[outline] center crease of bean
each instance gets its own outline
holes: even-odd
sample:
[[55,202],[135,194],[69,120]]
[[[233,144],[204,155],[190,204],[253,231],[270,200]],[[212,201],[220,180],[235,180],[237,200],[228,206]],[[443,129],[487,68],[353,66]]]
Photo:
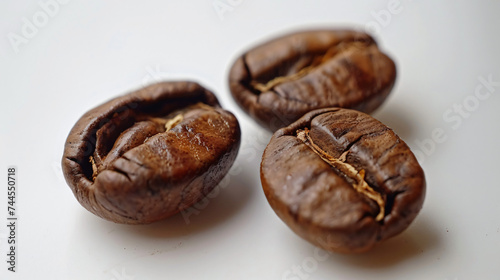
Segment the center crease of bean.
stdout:
[[349,151],[344,152],[338,159],[330,155],[315,144],[309,134],[309,130],[305,127],[304,130],[297,130],[297,138],[303,142],[324,161],[334,168],[353,180],[354,180],[353,188],[358,192],[364,195],[377,203],[379,207],[379,212],[375,219],[377,222],[382,220],[385,214],[385,202],[381,194],[372,189],[364,179],[366,170],[362,169],[359,171],[349,163],[345,162]]

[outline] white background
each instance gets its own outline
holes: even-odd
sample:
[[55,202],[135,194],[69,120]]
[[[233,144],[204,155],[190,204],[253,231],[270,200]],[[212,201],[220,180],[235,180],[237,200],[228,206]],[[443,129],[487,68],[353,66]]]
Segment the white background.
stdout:
[[[400,0],[362,1],[240,1],[85,1],[75,0],[59,5],[47,16],[38,1],[7,1],[0,1],[0,171],[2,180],[0,192],[0,279],[103,279],[107,280],[200,279],[500,279],[500,210],[499,157],[500,85],[481,89],[480,77],[500,82],[500,1],[420,1]],[[259,177],[260,156],[270,136],[237,107],[228,90],[227,81],[228,68],[236,57],[251,46],[285,32],[308,28],[341,26],[371,30],[383,49],[395,59],[398,67],[397,83],[387,102],[373,115],[396,131],[417,153],[426,174],[428,189],[424,207],[414,223],[402,234],[363,255],[326,255],[298,237],[281,222],[269,206],[262,192]],[[146,226],[117,225],[94,216],[79,205],[62,177],[60,162],[66,135],[83,112],[109,99],[152,82],[163,80],[188,79],[197,81],[216,92],[223,106],[236,114],[242,127],[242,146],[235,165],[223,186],[198,213],[185,218],[180,214],[166,221]],[[9,165],[18,167],[18,244],[16,273],[7,272],[6,184]],[[38,25],[37,30],[26,30],[27,21]],[[463,115],[454,111],[465,103]],[[473,97],[478,86],[482,100]]]

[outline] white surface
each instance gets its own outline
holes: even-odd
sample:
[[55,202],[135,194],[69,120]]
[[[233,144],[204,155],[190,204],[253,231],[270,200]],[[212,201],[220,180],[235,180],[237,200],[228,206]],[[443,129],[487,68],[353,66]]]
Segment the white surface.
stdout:
[[[260,186],[259,173],[260,156],[270,136],[238,108],[228,92],[227,73],[234,58],[253,45],[283,32],[312,27],[344,26],[373,27],[378,13],[395,1],[240,1],[75,1],[64,5],[15,52],[9,40],[10,32],[22,36],[23,18],[32,19],[42,9],[36,1],[0,1],[0,89],[2,107],[0,111],[0,174],[5,183],[8,164],[18,166],[18,273],[6,272],[6,182],[0,190],[0,279],[149,279],[460,279],[500,279],[500,190],[498,181],[500,85],[467,115],[451,122],[443,119],[443,113],[464,101],[471,101],[481,76],[500,82],[500,38],[498,34],[500,1],[419,1],[401,0],[398,12],[380,24],[376,36],[382,48],[397,61],[398,82],[386,103],[374,115],[395,130],[415,151],[426,152],[417,143],[430,140],[435,129],[444,134],[444,140],[419,158],[427,176],[428,192],[422,212],[407,231],[364,255],[325,255],[298,237],[279,220],[267,203]],[[117,225],[95,217],[80,206],[63,180],[59,164],[67,132],[83,113],[98,104],[155,80],[190,78],[215,91],[223,106],[236,114],[243,129],[243,145],[226,185],[198,215],[192,215],[188,224],[181,215],[146,227]],[[218,17],[214,4],[231,3],[235,6]],[[286,276],[295,267],[300,268],[303,274]]]

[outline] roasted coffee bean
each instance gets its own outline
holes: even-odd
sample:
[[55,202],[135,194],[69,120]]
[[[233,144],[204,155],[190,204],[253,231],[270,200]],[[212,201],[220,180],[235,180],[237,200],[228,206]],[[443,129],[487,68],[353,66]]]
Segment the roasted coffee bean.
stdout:
[[329,107],[350,108],[369,113],[382,104],[392,89],[396,76],[396,70],[394,62],[379,50],[373,38],[365,33],[347,30],[319,30],[301,32],[284,36],[251,49],[236,60],[229,73],[229,85],[232,95],[243,110],[265,127],[273,131],[290,124],[311,110]]
[[229,112],[222,109],[213,93],[192,82],[165,82],[155,84],[112,100],[89,111],[80,118],[71,131],[66,141],[62,163],[63,170],[66,180],[77,199],[87,210],[103,218],[117,223],[136,224],[146,224],[166,218],[192,205],[206,196],[219,182],[225,175],[235,160],[240,144],[240,129],[237,119]]
[[268,201],[279,217],[298,235],[321,248],[332,251],[346,253],[362,252],[370,249],[376,244],[401,232],[412,222],[422,207],[425,194],[425,180],[423,171],[409,147],[389,128],[369,115],[351,109],[327,108],[313,111],[307,114],[294,123],[275,132],[262,157],[261,170],[261,182]]

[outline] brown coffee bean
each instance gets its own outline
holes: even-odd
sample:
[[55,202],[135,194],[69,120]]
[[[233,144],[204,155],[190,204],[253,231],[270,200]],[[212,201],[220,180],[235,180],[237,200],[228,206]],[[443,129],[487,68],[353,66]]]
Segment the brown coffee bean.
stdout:
[[273,131],[290,124],[311,110],[329,107],[337,107],[350,108],[369,113],[381,105],[393,87],[396,76],[396,70],[394,62],[379,50],[373,38],[365,33],[347,30],[319,30],[295,33],[278,38],[260,45],[250,50],[237,59],[229,72],[229,85],[232,95],[240,106],[263,126]]
[[192,82],[164,82],[155,84],[109,101],[89,111],[80,118],[71,131],[66,141],[62,164],[63,170],[66,180],[78,200],[86,209],[103,218],[117,223],[142,224],[154,222],[168,217],[196,203],[212,190],[226,174],[234,161],[240,145],[240,129],[237,119],[229,112],[222,109],[213,93]]
[[367,251],[376,244],[401,232],[411,223],[421,209],[425,194],[425,180],[423,171],[409,147],[389,128],[368,115],[354,110],[335,108],[313,110],[294,123],[275,132],[262,157],[261,170],[261,182],[268,201],[279,217],[298,235],[321,248],[332,251],[346,253]]

